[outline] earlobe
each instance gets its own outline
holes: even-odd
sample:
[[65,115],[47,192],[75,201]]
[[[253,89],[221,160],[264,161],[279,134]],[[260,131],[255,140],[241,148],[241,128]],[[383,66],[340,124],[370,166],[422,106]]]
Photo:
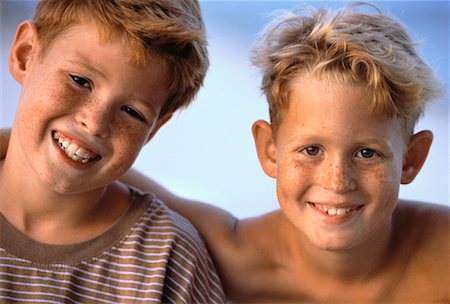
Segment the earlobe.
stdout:
[[19,25],[13,42],[11,48],[8,62],[10,71],[13,77],[22,85],[26,74],[29,69],[29,64],[31,60],[33,55],[36,51],[38,46],[38,36],[37,32],[36,27],[33,23],[29,21],[25,21]]
[[425,161],[427,156],[433,139],[433,135],[431,131],[426,130],[415,134],[412,136],[408,147],[408,150],[405,156],[403,164],[402,173],[401,184],[408,184],[412,182],[419,172],[423,165]]
[[152,130],[148,138],[146,143],[148,143],[162,126],[166,123],[172,118],[173,114],[174,113],[168,113],[158,120]]
[[266,174],[272,178],[276,178],[277,174],[276,149],[273,134],[272,126],[264,120],[259,120],[254,123],[252,127],[252,131],[257,152],[258,158],[263,169]]

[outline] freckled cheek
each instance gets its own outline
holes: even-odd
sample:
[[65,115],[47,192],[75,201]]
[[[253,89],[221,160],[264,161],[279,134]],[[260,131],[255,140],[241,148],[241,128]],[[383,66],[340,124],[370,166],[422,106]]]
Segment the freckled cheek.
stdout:
[[33,130],[32,137],[41,137],[46,130],[42,128],[45,126],[45,121],[49,119],[50,111],[51,107],[44,101],[47,99],[39,95],[24,95],[22,99],[18,106],[16,114],[16,122],[20,124],[19,130],[29,131]]
[[127,124],[116,123],[118,124],[114,127],[117,131],[113,145],[114,147],[114,153],[112,159],[111,166],[114,171],[118,171],[120,175],[124,173],[133,163],[146,141],[147,135],[144,131],[134,128]]
[[394,199],[396,201],[398,196],[401,173],[398,169],[393,166],[386,168],[378,168],[374,170],[371,174],[363,175],[362,179],[366,185],[366,189],[370,189],[372,195],[381,198],[382,201],[390,202]]
[[286,162],[281,164],[278,169],[277,178],[277,189],[278,195],[280,200],[287,201],[292,201],[299,200],[308,188],[312,180],[313,174],[312,170],[306,166],[302,166],[301,164],[293,162]]
[[54,82],[50,80],[46,80],[33,84],[32,86],[25,89],[22,94],[20,103],[17,110],[18,115],[20,115],[20,120],[25,126],[42,135],[46,130],[42,128],[47,126],[48,121],[56,117],[62,116],[74,110],[77,105],[83,102],[81,97],[65,86],[60,82]]

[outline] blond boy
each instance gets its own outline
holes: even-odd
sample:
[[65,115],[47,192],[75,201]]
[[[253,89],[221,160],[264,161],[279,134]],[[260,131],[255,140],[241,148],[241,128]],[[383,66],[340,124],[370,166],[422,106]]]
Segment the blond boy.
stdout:
[[223,303],[224,299],[219,278],[198,233],[189,222],[169,209],[155,197],[130,188],[115,180],[128,170],[141,149],[176,110],[189,104],[202,84],[208,64],[202,19],[197,1],[139,1],[43,0],[38,3],[34,19],[20,24],[10,51],[9,66],[12,75],[21,84],[22,89],[5,159],[0,162],[0,302],[85,303]]
[[269,27],[259,48],[255,51],[253,60],[263,71],[262,89],[268,98],[271,122],[257,121],[252,128],[259,160],[265,172],[277,180],[277,195],[281,209],[255,218],[239,220],[225,211],[212,206],[179,198],[134,171],[125,180],[143,189],[153,191],[173,208],[191,220],[204,237],[223,281],[227,297],[237,302],[255,302],[400,303],[442,303],[450,301],[450,215],[449,207],[398,200],[399,186],[413,181],[425,161],[432,139],[431,131],[414,132],[414,126],[423,111],[426,102],[436,97],[439,91],[431,71],[418,55],[409,36],[398,22],[376,11],[372,14],[357,13],[359,8],[351,7],[335,12],[308,10],[282,16]]

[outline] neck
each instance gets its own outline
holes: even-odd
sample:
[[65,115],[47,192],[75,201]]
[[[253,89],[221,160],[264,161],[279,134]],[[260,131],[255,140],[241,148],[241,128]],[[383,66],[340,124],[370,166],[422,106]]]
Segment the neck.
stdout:
[[102,187],[89,192],[72,194],[62,193],[55,191],[43,183],[35,172],[26,166],[24,161],[17,157],[18,154],[10,150],[5,159],[0,162],[0,213],[14,226],[19,230],[36,240],[48,243],[58,243],[65,240],[57,240],[53,237],[57,235],[63,235],[63,231],[75,230],[88,220],[93,218],[94,214],[99,213],[95,210],[102,210],[101,206],[105,200],[105,196],[107,191],[107,186]]

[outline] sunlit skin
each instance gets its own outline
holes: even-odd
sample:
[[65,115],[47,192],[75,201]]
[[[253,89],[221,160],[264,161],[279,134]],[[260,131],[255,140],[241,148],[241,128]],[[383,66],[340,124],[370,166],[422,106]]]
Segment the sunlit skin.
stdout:
[[[70,27],[55,39],[43,56],[40,52],[39,39],[34,25],[28,21],[19,26],[11,51],[9,63],[12,75],[23,86],[9,143],[7,156],[0,168],[0,212],[21,230],[39,240],[54,243],[71,242],[70,237],[63,240],[52,239],[50,230],[65,229],[97,226],[94,236],[114,223],[129,205],[129,194],[126,188],[115,182],[105,187],[128,170],[142,147],[171,115],[158,120],[159,113],[168,96],[163,60],[153,54],[144,66],[137,67],[129,59],[128,50],[120,35],[108,42],[102,42],[95,27],[90,24],[80,24]],[[79,154],[87,157],[74,160],[61,146],[64,141],[75,146]],[[118,198],[119,203],[113,207],[105,204],[111,196]],[[79,241],[89,234],[82,231],[74,236]],[[22,173],[26,171],[26,181]],[[97,222],[92,220],[103,218]]]
[[267,160],[266,172],[277,180],[277,192],[280,205],[285,215],[298,228],[307,245],[310,241],[313,248],[332,250],[353,250],[357,247],[373,246],[374,241],[385,240],[390,232],[391,214],[397,202],[399,187],[401,181],[404,150],[404,132],[398,119],[377,119],[368,106],[369,100],[364,87],[346,86],[334,81],[324,81],[307,75],[295,78],[292,82],[289,109],[283,112],[283,118],[275,137],[273,152],[269,157],[273,157],[275,162],[271,163],[272,159]]
[[[383,299],[387,294],[388,286],[398,275],[400,264],[391,250],[393,235],[392,214],[397,204],[400,182],[411,178],[403,175],[403,166],[406,161],[405,132],[398,118],[382,118],[375,116],[369,106],[370,100],[363,86],[347,85],[328,77],[320,78],[307,74],[301,74],[291,81],[289,104],[281,113],[282,120],[275,134],[269,124],[263,121],[256,122],[253,129],[260,161],[266,173],[277,180],[277,194],[280,206],[286,222],[278,224],[284,236],[278,247],[292,260],[302,277],[297,277],[305,288],[325,284],[320,293],[310,292],[312,298],[323,300],[337,296],[343,299]],[[293,262],[282,262],[286,266]]]
[[[165,81],[162,64],[155,59],[144,68],[136,68],[129,62],[123,42],[119,39],[104,45],[99,44],[96,31],[89,25],[77,25],[69,29],[56,40],[41,61],[37,56],[32,57],[29,64],[30,68],[24,76],[21,84],[27,89],[22,92],[16,115],[17,131],[23,157],[30,166],[43,181],[58,191],[74,192],[90,190],[118,177],[131,165],[140,149],[146,142],[162,105],[166,98]],[[75,168],[69,163],[64,162],[65,158],[59,155],[60,149],[55,149],[54,141],[51,135],[55,131],[59,131],[102,156],[88,170]],[[151,74],[154,79],[148,79]],[[132,116],[131,111],[137,113]]]
[[129,172],[123,180],[143,189],[157,193],[168,205],[191,220],[204,237],[223,282],[227,296],[234,301],[248,303],[317,302],[338,303],[449,302],[450,250],[449,237],[450,213],[447,207],[398,200],[400,185],[412,182],[425,161],[432,139],[431,131],[422,131],[412,135],[403,129],[399,119],[375,116],[368,108],[368,99],[363,86],[346,85],[327,75],[319,78],[306,74],[300,74],[290,81],[289,106],[282,111],[281,122],[275,134],[271,125],[261,120],[254,123],[253,130],[258,157],[266,174],[276,179],[278,197],[281,209],[257,217],[239,220],[229,213],[214,206],[177,197],[136,171]]
[[[237,303],[316,303],[446,303],[450,301],[450,212],[447,206],[398,200],[399,185],[412,182],[424,163],[432,141],[432,133],[428,131],[417,132],[413,135],[404,132],[399,120],[374,116],[367,108],[368,97],[362,86],[346,85],[329,77],[319,78],[304,74],[300,74],[290,81],[289,105],[282,113],[281,123],[275,134],[271,125],[263,120],[255,122],[252,129],[259,160],[266,174],[277,179],[277,192],[281,209],[249,219],[238,219],[226,211],[214,206],[178,197],[135,170],[129,171],[121,180],[147,191],[154,192],[170,207],[189,219],[202,234],[219,272],[228,298]],[[246,205],[258,202],[241,202]]]

